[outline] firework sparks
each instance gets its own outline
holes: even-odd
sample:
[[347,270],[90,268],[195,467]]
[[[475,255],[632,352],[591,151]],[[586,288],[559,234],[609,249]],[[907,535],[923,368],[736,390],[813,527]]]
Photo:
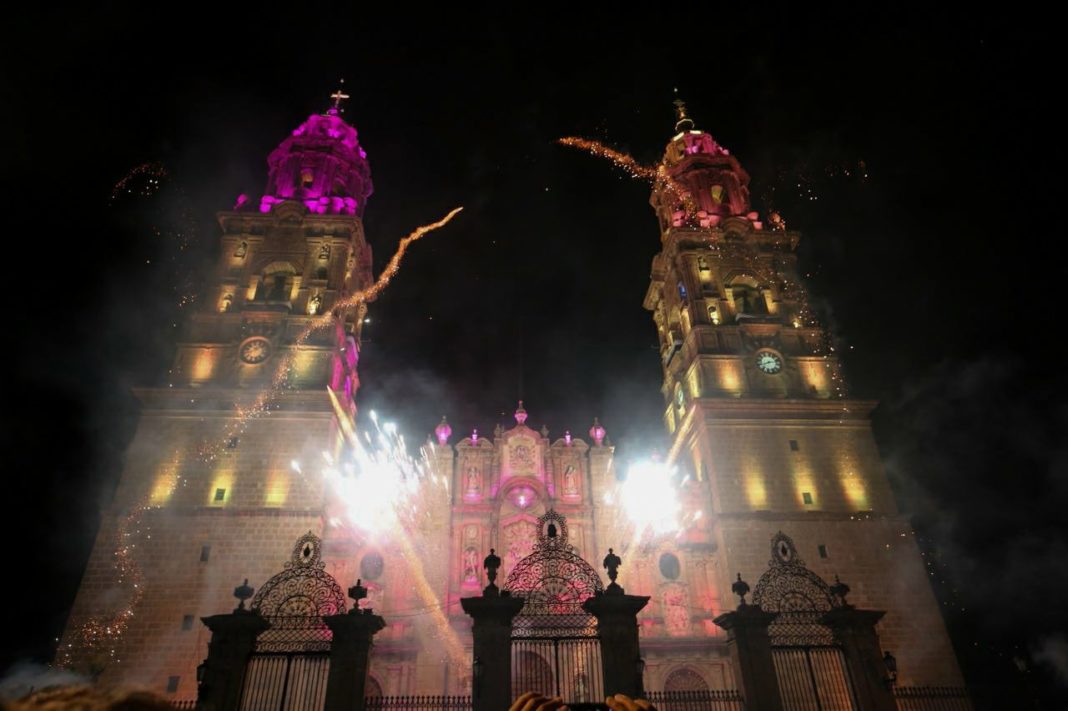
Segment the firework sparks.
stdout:
[[[259,392],[251,404],[237,407],[237,415],[225,432],[221,441],[201,447],[200,457],[206,461],[213,460],[230,440],[244,432],[250,421],[267,413],[280,391],[287,386],[291,369],[297,349],[306,343],[313,334],[335,326],[335,316],[331,312],[311,320],[305,328],[295,337],[293,345],[279,360],[270,385]],[[370,286],[345,297],[335,304],[333,311],[337,312],[354,307],[372,300],[384,290],[399,270],[400,265],[409,246],[429,233],[446,225],[462,210],[462,206],[454,209],[438,221],[421,226],[400,241],[397,249],[375,282]]]
[[629,155],[611,148],[597,141],[575,137],[565,137],[557,140],[560,144],[588,152],[592,155],[608,160],[633,178],[648,181],[656,188],[662,189],[672,194],[684,207],[688,216],[696,213],[696,205],[689,191],[671,177],[662,163],[652,167],[642,165]]
[[124,600],[114,610],[91,617],[80,624],[70,640],[57,651],[61,665],[70,668],[81,662],[93,665],[121,663],[121,641],[144,595],[143,572],[138,558],[143,543],[151,539],[151,520],[148,514],[159,507],[158,501],[167,499],[179,485],[185,485],[185,479],[179,474],[181,457],[176,451],[168,468],[169,474],[163,477],[160,485],[149,494],[120,521],[114,536],[116,548],[112,555],[112,563],[116,572],[115,585],[119,599]]
[[346,455],[335,464],[329,456],[323,476],[334,498],[342,506],[345,523],[351,528],[395,543],[405,561],[410,580],[426,611],[432,616],[437,636],[444,642],[446,652],[452,663],[463,664],[466,658],[463,647],[451,626],[424,569],[424,560],[433,560],[413,544],[411,533],[428,527],[428,511],[420,505],[434,499],[434,489],[448,489],[447,480],[435,476],[424,449],[418,459],[409,456],[404,439],[392,422],[380,424],[376,415],[371,413],[374,431],[359,436],[350,415],[334,394],[330,392],[340,429],[348,446]]

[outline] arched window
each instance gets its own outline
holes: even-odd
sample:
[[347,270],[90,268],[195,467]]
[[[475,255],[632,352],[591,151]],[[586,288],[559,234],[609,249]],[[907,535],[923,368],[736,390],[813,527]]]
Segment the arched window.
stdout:
[[296,270],[288,262],[273,262],[264,268],[260,284],[255,296],[256,300],[263,301],[285,302],[289,301],[292,282],[292,277],[296,274]]
[[677,286],[679,295],[682,300],[687,300],[687,291],[685,286],[680,280]]
[[768,314],[767,303],[762,292],[758,287],[756,282],[749,276],[732,280],[729,287],[735,310],[736,315],[753,315],[758,316]]
[[668,692],[699,691],[707,691],[709,688],[707,683],[699,673],[692,669],[687,667],[683,667],[672,672],[665,681],[664,690]]
[[676,383],[674,395],[675,403],[679,419],[681,419],[685,413],[686,399],[684,390],[681,383]]

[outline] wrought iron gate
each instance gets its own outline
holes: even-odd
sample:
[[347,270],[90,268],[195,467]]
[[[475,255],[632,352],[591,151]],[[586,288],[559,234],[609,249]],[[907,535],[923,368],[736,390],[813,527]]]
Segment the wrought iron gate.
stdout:
[[566,519],[552,509],[538,520],[538,537],[532,553],[518,562],[509,575],[504,588],[513,595],[525,599],[524,607],[514,620],[512,634],[511,672],[513,698],[527,691],[562,697],[566,703],[602,702],[604,698],[603,672],[600,642],[594,617],[581,609],[584,600],[604,590],[597,572],[568,544]]
[[818,622],[824,614],[839,604],[827,583],[806,567],[798,555],[792,539],[780,531],[772,540],[770,565],[754,589],[754,601],[766,611],[778,612],[779,616],[769,627],[773,658],[784,711],[855,711],[857,705],[852,683],[842,650],[831,629]]
[[320,711],[324,708],[332,634],[321,617],[345,612],[345,599],[337,582],[325,571],[321,556],[321,540],[310,531],[298,540],[284,570],[266,582],[253,599],[252,608],[257,611],[272,625],[258,637],[255,649],[247,667],[240,707],[242,711]]

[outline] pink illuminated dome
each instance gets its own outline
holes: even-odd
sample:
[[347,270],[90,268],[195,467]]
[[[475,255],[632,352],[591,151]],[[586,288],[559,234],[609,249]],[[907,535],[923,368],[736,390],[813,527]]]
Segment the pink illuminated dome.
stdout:
[[589,432],[591,439],[595,442],[595,446],[603,446],[603,441],[606,435],[606,429],[599,423],[599,419],[595,417],[594,422]]
[[435,429],[435,434],[439,444],[443,446],[447,444],[448,440],[452,433],[452,429],[447,422],[446,417],[443,416],[441,421]]
[[260,204],[260,212],[270,212],[274,204],[289,200],[300,201],[313,212],[319,214],[340,214],[362,216],[367,200],[373,191],[367,154],[359,145],[356,129],[341,119],[341,109],[336,105],[323,114],[312,115],[276,148],[268,157],[269,171],[268,183]]

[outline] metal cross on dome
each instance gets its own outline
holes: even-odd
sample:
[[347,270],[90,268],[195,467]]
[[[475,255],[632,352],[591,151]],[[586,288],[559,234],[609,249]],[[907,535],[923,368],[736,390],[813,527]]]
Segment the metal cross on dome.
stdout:
[[350,95],[344,93],[344,79],[342,78],[339,83],[339,87],[337,91],[330,95],[330,97],[334,102],[330,110],[331,113],[336,115],[344,112],[344,110],[341,106],[341,102],[350,98]]

